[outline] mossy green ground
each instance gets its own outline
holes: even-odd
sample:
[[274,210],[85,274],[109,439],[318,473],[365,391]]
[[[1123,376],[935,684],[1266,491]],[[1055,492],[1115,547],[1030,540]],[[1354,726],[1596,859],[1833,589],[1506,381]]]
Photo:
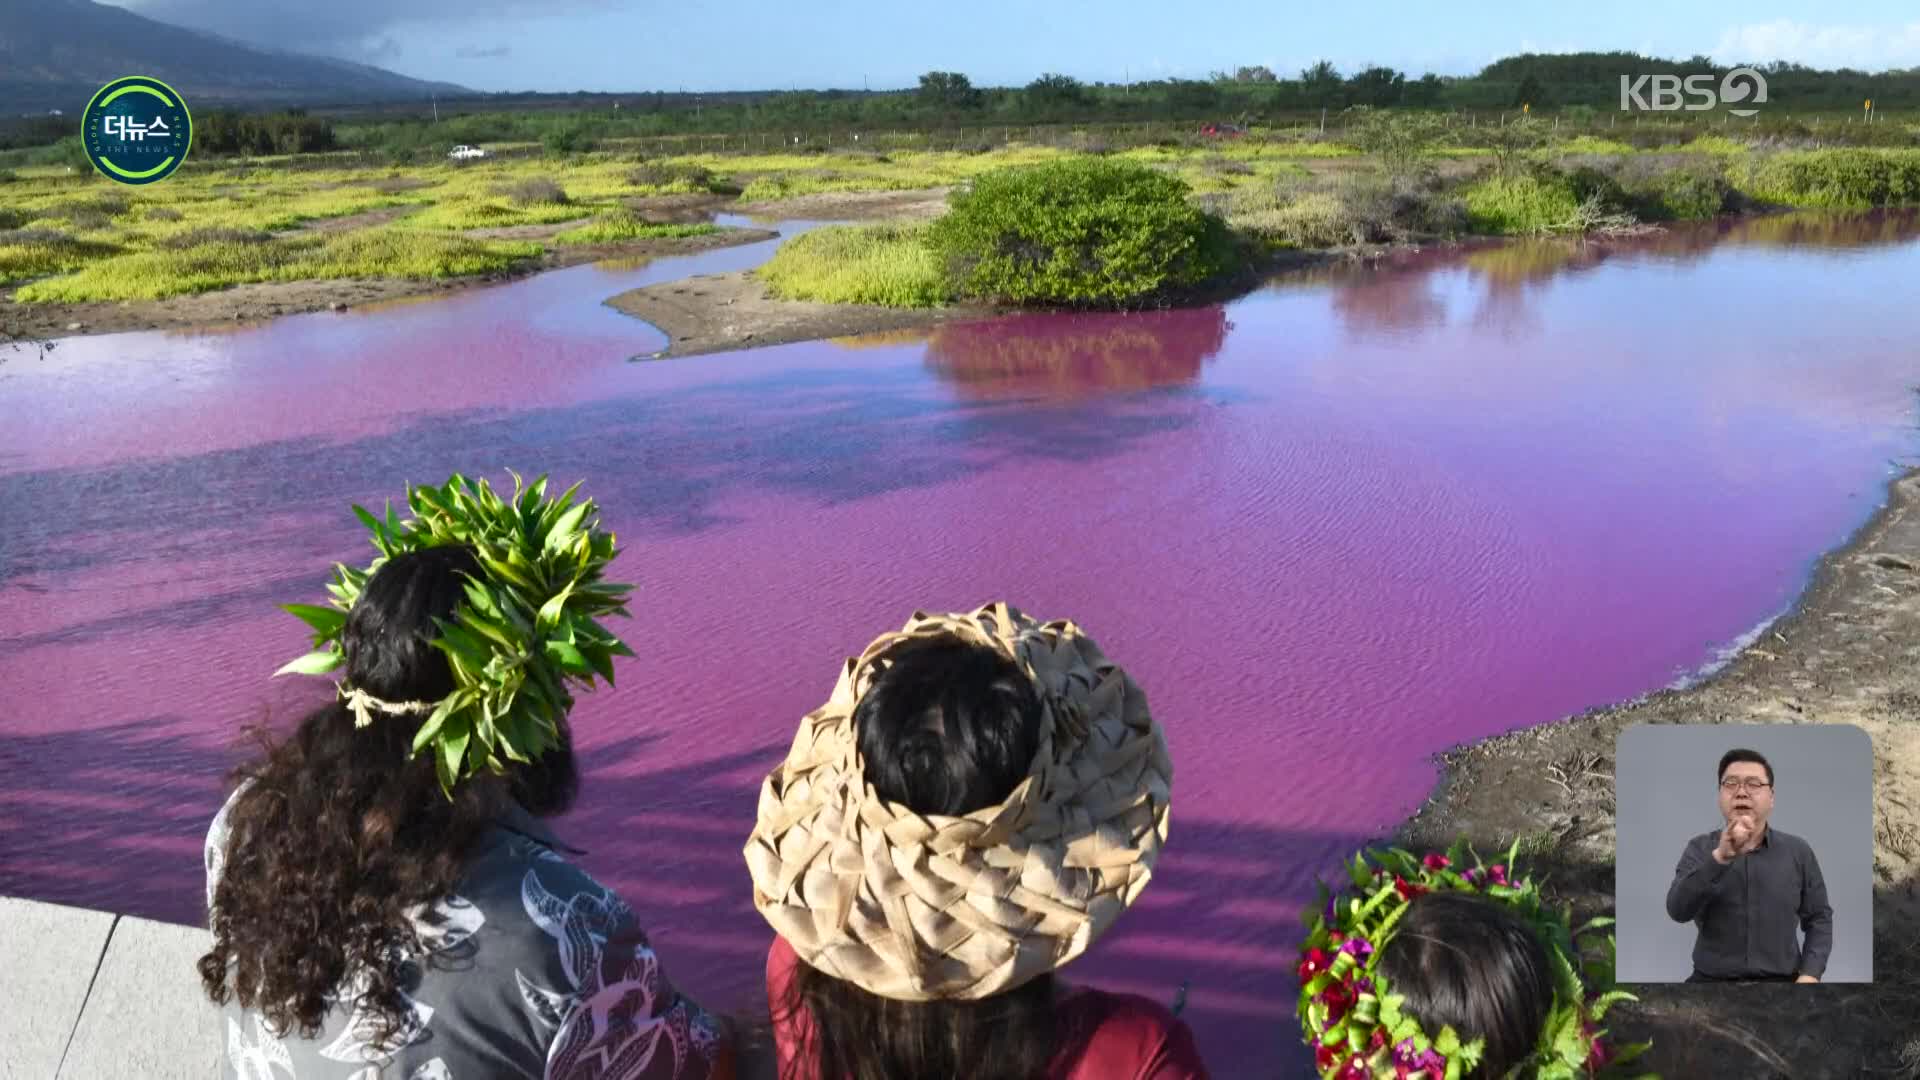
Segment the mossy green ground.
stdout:
[[[21,167],[0,184],[0,286],[15,285],[24,302],[155,298],[252,281],[346,277],[433,278],[499,271],[559,248],[690,234],[703,226],[657,225],[633,213],[628,200],[658,195],[726,192],[754,202],[821,193],[880,192],[960,185],[989,169],[1051,161],[1105,149],[1090,137],[1082,147],[1013,145],[985,152],[925,151],[681,155],[647,159],[619,151],[566,157],[504,156],[467,164],[375,166],[351,154],[227,161],[192,161],[163,183],[130,189],[58,167]],[[1239,232],[1276,243],[1310,247],[1346,243],[1372,228],[1356,214],[1378,212],[1380,194],[1342,190],[1347,177],[1369,177],[1372,164],[1336,139],[1301,135],[1125,149],[1106,156],[1172,173]],[[1797,206],[1855,207],[1920,202],[1920,149],[1760,151],[1725,136],[1706,136],[1681,146],[1638,152],[1599,136],[1583,135],[1534,150],[1536,160],[1572,154],[1621,160],[1684,157],[1755,202]],[[1557,187],[1458,174],[1491,167],[1482,149],[1435,147],[1455,179],[1427,194],[1465,204],[1464,231],[1528,232],[1567,207]],[[871,283],[798,268],[798,255],[826,250],[824,239],[798,252],[784,269],[792,289],[896,297],[924,304],[929,296],[894,240],[859,249]],[[473,230],[570,224],[542,240],[502,240]],[[1713,202],[1694,193],[1672,217],[1692,216]],[[1451,204],[1426,217],[1451,229]],[[560,189],[559,197],[529,198],[548,182]],[[324,233],[302,228],[331,222]]]

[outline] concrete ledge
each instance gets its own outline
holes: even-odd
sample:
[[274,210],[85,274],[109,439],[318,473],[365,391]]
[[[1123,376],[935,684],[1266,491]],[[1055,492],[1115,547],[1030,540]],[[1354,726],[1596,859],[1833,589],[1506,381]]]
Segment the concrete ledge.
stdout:
[[194,964],[211,944],[204,930],[25,900],[0,897],[0,1076],[10,1080],[46,1080],[66,1077],[206,1080],[219,1075],[223,1042],[219,1013],[201,991]]
[[0,1076],[12,1080],[43,1080],[56,1075],[108,942],[115,915],[0,897]]

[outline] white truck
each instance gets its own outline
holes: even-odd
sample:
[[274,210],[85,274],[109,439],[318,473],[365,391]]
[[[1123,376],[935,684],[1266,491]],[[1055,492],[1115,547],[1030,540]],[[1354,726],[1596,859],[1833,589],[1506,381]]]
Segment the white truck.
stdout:
[[462,144],[454,147],[448,156],[454,160],[469,160],[487,157],[487,152],[479,147]]

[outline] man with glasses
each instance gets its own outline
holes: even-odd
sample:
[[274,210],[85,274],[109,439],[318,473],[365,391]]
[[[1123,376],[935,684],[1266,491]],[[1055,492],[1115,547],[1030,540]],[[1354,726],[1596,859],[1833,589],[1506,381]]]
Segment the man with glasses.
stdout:
[[[1750,749],[1733,749],[1720,758],[1718,802],[1726,827],[1691,838],[1682,854],[1667,899],[1667,912],[1676,922],[1695,922],[1698,932],[1692,957],[1694,970],[1687,982],[1766,981],[1819,982],[1832,948],[1832,914],[1818,862],[1806,840],[1770,826],[1769,820],[1774,804],[1773,770],[1763,755]],[[1804,933],[1804,944],[1796,938],[1796,929]]]

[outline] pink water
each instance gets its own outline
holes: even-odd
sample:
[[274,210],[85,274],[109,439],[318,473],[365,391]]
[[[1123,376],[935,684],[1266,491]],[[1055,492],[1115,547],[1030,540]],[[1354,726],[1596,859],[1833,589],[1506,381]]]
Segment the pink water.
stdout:
[[1247,1075],[1294,1043],[1289,952],[1314,876],[1418,807],[1436,777],[1429,757],[1453,744],[1641,694],[1698,670],[1729,642],[1790,604],[1820,553],[1842,542],[1880,503],[1893,462],[1911,458],[1920,315],[1905,284],[1920,278],[1913,217],[1766,219],[1604,247],[1526,246],[1416,257],[1392,268],[1293,278],[1221,308],[1119,317],[1034,317],[906,335],[639,364],[662,338],[598,301],[642,282],[751,265],[766,244],[628,270],[582,267],[430,302],[290,318],[213,335],[128,334],[81,339],[0,366],[0,892],[190,922],[202,917],[200,844],[241,724],[320,700],[322,684],[265,678],[305,642],[277,602],[318,599],[331,560],[366,556],[349,501],[379,503],[413,481],[514,468],[585,481],[627,549],[618,569],[641,585],[619,689],[589,697],[575,717],[589,784],[562,832],[640,911],[680,981],[723,1008],[751,998],[769,932],[751,909],[741,855],[758,781],[832,683],[838,661],[918,608],[960,609],[1003,596],[1044,617],[1073,616],[1137,675],[1167,729],[1178,770],[1170,850],[1139,906],[1072,975],[1165,998],[1190,978],[1189,1015],[1222,1076]]

